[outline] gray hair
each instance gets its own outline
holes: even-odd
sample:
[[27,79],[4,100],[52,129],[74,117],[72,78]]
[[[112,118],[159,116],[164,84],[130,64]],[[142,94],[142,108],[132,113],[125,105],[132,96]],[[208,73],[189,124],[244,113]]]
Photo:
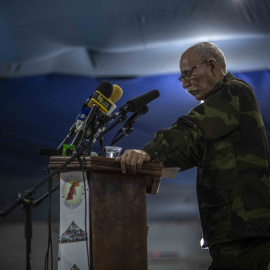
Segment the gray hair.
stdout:
[[204,61],[209,59],[210,58],[214,58],[217,62],[221,69],[225,72],[226,72],[226,60],[224,54],[217,46],[212,43],[208,42],[201,42],[195,44],[186,50],[182,55],[183,58],[183,55],[188,51],[196,55],[201,58],[201,61]]

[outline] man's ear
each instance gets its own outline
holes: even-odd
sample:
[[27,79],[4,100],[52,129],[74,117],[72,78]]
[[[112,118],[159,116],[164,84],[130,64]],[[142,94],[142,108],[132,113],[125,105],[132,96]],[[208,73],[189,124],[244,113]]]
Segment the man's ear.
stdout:
[[213,58],[211,58],[207,60],[207,63],[211,70],[214,76],[215,74],[216,76],[218,66],[217,61]]

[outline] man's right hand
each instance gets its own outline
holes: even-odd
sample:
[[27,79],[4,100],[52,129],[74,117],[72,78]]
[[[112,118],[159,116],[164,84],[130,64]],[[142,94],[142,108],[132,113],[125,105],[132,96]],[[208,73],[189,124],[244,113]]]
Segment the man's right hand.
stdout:
[[115,160],[120,162],[122,171],[124,174],[128,172],[132,174],[135,174],[140,171],[144,162],[149,162],[151,159],[148,153],[142,150],[130,149],[131,150],[126,150],[121,156],[116,158]]

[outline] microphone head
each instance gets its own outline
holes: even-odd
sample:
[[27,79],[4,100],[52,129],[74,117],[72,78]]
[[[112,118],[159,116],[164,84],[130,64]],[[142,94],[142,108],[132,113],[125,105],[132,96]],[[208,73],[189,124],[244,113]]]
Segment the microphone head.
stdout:
[[[102,94],[107,98],[108,98],[112,95],[113,89],[113,87],[111,83],[107,81],[103,81],[105,82],[101,82],[97,87],[96,91],[98,91]],[[93,94],[87,99],[86,100],[83,105],[81,109],[82,110],[86,107],[87,107],[89,103],[93,97],[94,94]]]
[[113,103],[116,103],[121,97],[123,93],[123,90],[118,86],[119,85],[113,84],[113,91],[110,97],[110,98]]
[[90,101],[87,105],[87,106],[91,108],[94,105],[98,106],[100,110],[106,113],[108,113],[113,105],[112,101],[108,98],[111,96],[113,89],[112,83],[105,81],[98,85],[96,92],[93,95]]
[[97,86],[96,92],[97,91],[98,91],[107,98],[109,98],[112,94],[113,90],[113,86],[110,82],[106,81],[102,82]]

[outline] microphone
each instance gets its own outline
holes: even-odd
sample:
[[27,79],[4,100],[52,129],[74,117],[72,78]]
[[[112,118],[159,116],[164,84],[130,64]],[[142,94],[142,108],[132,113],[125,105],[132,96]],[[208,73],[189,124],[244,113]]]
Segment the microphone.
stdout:
[[111,96],[110,97],[111,101],[114,103],[115,103],[120,99],[123,94],[123,90],[118,86],[119,85],[113,84],[113,91]]
[[[54,153],[58,153],[57,150],[61,150],[64,144],[68,142],[71,138],[83,128],[83,124],[85,120],[89,114],[91,109],[88,106],[94,95],[92,94],[84,103],[81,109],[81,111],[77,118],[76,122],[71,126],[69,134],[64,139],[57,148],[56,152]],[[107,113],[103,112],[101,112],[107,115],[110,116],[111,112],[117,107],[114,103],[120,99],[123,93],[123,91],[118,85],[114,84],[113,87],[112,94],[110,90],[112,84],[108,82],[104,82],[98,86],[98,89],[100,89],[102,94],[106,97],[107,97],[111,94],[110,98],[109,99],[112,103],[111,102],[111,107]],[[42,151],[44,150],[43,148],[40,154],[43,155],[52,155],[51,152],[55,150],[50,149],[49,153]],[[106,120],[108,123],[108,120],[104,118],[104,122]],[[96,95],[95,98],[98,98],[98,95]],[[92,107],[93,102],[92,100],[91,105]],[[107,85],[108,87],[105,86]],[[89,136],[89,131],[88,134]]]
[[88,107],[88,103],[89,103],[93,96],[93,94],[89,96],[90,97],[86,99],[81,108],[81,112],[84,108]]
[[[114,84],[113,87],[113,91],[109,99],[112,103],[112,105],[110,109],[107,113],[103,112],[98,112],[98,119],[99,121],[100,119],[104,126],[105,125],[109,122],[109,118],[108,118],[111,114],[113,110],[117,107],[115,104],[121,97],[123,93],[123,91],[118,85]],[[85,104],[90,102],[90,100],[86,101],[83,106],[83,108],[81,112],[77,118],[76,125],[76,132],[78,132],[81,128],[83,123],[87,117],[90,112],[90,107],[84,106]]]
[[113,90],[112,94],[109,99],[109,101],[110,99],[113,103],[110,109],[107,113],[104,113],[108,116],[110,116],[112,112],[113,111],[115,110],[117,106],[115,104],[121,97],[123,93],[123,91],[118,85],[114,84],[113,86]]
[[83,123],[89,114],[91,109],[89,108],[91,107],[86,107],[83,109],[82,110],[78,116],[76,121],[75,124],[76,128],[76,132],[78,132],[80,128],[81,128]]
[[[147,113],[149,109],[148,105],[144,105],[144,106],[140,108],[128,118],[124,124],[119,130],[114,137],[110,145],[113,145],[118,141],[125,136],[128,136],[133,130],[132,126],[138,118]],[[123,131],[125,132],[119,137],[117,137]]]
[[123,91],[118,85],[114,84],[113,87],[113,91],[111,96],[109,99],[113,102],[113,106],[111,108],[108,113],[100,112],[98,114],[97,120],[94,127],[95,132],[94,137],[95,138],[104,130],[106,125],[111,121],[110,116],[113,110],[117,107],[115,104],[121,97],[123,93]]
[[100,83],[95,93],[94,93],[87,106],[94,109],[94,107],[98,107],[98,110],[102,111],[106,113],[111,109],[113,103],[112,102],[109,98],[111,95],[113,91],[113,87],[111,83],[109,82],[104,82]]
[[64,144],[68,142],[73,136],[81,130],[81,129],[83,125],[82,125],[85,119],[88,115],[90,111],[90,109],[89,107],[85,107],[77,117],[77,119],[75,123],[71,126],[69,134],[65,137],[65,138],[60,144],[57,148],[57,150],[61,150]]
[[39,151],[39,155],[47,156],[58,155],[62,155],[62,151],[61,149],[57,149],[56,151],[56,149],[44,148],[40,148]]
[[[90,106],[89,105],[90,101],[92,103],[93,102],[93,98],[94,94],[93,94],[88,98],[86,99],[82,106],[81,111],[83,111],[83,109],[87,107],[92,107]],[[111,98],[114,94],[109,91],[109,92],[107,92],[108,90],[105,89],[105,93],[101,93],[108,98],[109,97],[110,97],[109,100],[115,103]],[[114,84],[113,87],[113,93],[115,90],[115,85]],[[106,83],[112,84],[110,82],[106,82],[106,81],[101,84]],[[122,92],[123,93],[122,89],[120,88],[117,84],[116,87],[117,85]],[[118,98],[119,99],[121,96]],[[103,90],[104,92],[104,89]],[[92,99],[92,102],[91,101]]]
[[144,105],[144,106],[140,108],[128,118],[124,124],[120,129],[119,132],[122,131],[126,130],[126,129],[131,127],[135,122],[137,119],[143,115],[148,112],[149,108],[148,105]]
[[113,91],[113,86],[110,82],[104,81],[99,84],[96,91],[87,105],[88,107],[92,108],[84,122],[83,121],[82,126],[72,142],[72,145],[74,145],[77,147],[78,143],[81,142],[84,137],[86,131],[90,130],[90,134],[93,133],[92,127],[94,123],[99,110],[106,113],[111,109],[113,103],[108,99],[111,95]]
[[77,127],[76,124],[76,122],[71,126],[70,131],[69,133],[57,148],[57,150],[58,150],[62,149],[63,145],[71,138],[75,135]]
[[[113,104],[112,105],[108,112],[106,113],[103,112],[105,115],[110,116],[110,115],[115,108],[117,107],[115,104],[121,97],[123,93],[123,91],[118,85],[114,84],[113,87],[113,91],[109,99]],[[76,128],[78,128],[84,121],[88,115],[90,111],[90,107],[87,106],[87,105],[90,101],[90,100],[93,96],[92,94],[84,103],[82,107],[81,112],[77,118]]]
[[135,112],[139,109],[145,105],[149,103],[155,99],[159,97],[160,94],[158,90],[155,89],[148,92],[133,99],[128,101],[125,105],[120,108],[118,112],[111,116],[111,119],[113,119],[119,115],[121,114],[125,114],[129,112]]

